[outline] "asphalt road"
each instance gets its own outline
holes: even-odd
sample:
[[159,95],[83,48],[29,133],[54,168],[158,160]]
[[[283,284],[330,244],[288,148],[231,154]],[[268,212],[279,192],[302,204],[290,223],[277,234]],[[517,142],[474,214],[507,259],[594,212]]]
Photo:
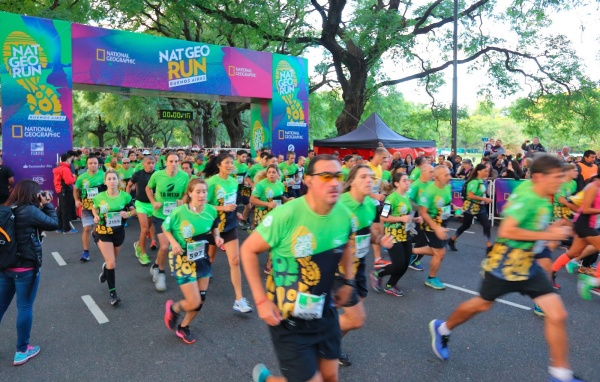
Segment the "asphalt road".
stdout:
[[[241,314],[231,310],[234,298],[225,254],[218,252],[206,305],[191,326],[199,341],[192,345],[186,345],[164,326],[163,320],[164,304],[167,299],[179,299],[181,295],[174,279],[167,276],[168,292],[160,293],[155,290],[147,268],[140,265],[134,255],[132,244],[137,236],[137,221],[133,220],[127,230],[127,236],[117,268],[117,289],[123,301],[118,307],[110,307],[107,287],[97,282],[102,260],[98,248],[92,243],[90,263],[79,263],[81,249],[80,236],[49,233],[44,245],[44,260],[41,283],[36,301],[31,343],[41,345],[41,354],[20,367],[11,366],[16,338],[15,325],[16,310],[14,301],[0,325],[0,381],[28,380],[33,381],[250,381],[253,366],[261,361],[277,373],[277,364],[266,326],[255,313]],[[354,365],[341,369],[340,380],[346,381],[546,381],[548,356],[543,334],[543,320],[533,314],[531,302],[525,297],[513,294],[504,298],[517,306],[498,303],[490,312],[481,315],[454,331],[450,343],[450,360],[442,363],[431,350],[427,323],[434,318],[445,318],[460,303],[471,296],[467,291],[449,288],[444,291],[436,291],[422,285],[427,273],[409,270],[399,284],[406,296],[398,298],[382,293],[371,292],[365,302],[368,317],[365,327],[346,336],[342,347],[351,357]],[[569,313],[569,330],[573,369],[588,381],[600,381],[600,371],[597,366],[597,343],[595,326],[600,306],[600,299],[585,302],[576,295],[576,277],[562,272],[559,280],[563,288],[561,293]],[[460,252],[450,252],[443,262],[439,276],[444,283],[475,292],[479,283],[479,265],[483,255],[483,240],[480,227],[475,225],[456,242]],[[81,297],[90,296],[109,321],[100,325]],[[51,253],[58,252],[67,265],[60,266]],[[244,292],[253,306],[248,287],[244,283]]]

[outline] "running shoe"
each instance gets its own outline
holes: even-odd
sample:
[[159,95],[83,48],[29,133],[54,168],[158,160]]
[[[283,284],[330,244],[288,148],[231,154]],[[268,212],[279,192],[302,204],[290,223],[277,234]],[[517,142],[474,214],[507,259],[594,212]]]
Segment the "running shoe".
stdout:
[[266,382],[267,378],[272,375],[271,374],[270,372],[264,364],[258,364],[254,366],[253,371],[253,382]]
[[166,277],[165,273],[163,273],[159,272],[156,278],[155,287],[157,291],[162,292],[166,291],[167,290],[166,281]]
[[75,229],[72,229],[68,231],[64,231],[63,234],[76,234],[79,232]]
[[577,273],[592,276],[596,275],[595,274],[595,270],[590,267],[586,267],[580,266]]
[[146,253],[141,253],[138,257],[136,253],[136,256],[140,264],[143,265],[148,265],[152,262],[151,261]]
[[159,269],[158,267],[151,266],[149,271],[152,278],[152,282],[156,283],[158,279]]
[[598,287],[591,289],[591,291],[590,292],[595,295],[600,296],[600,288]]
[[[253,231],[253,229],[249,228],[247,230],[248,234],[251,234]],[[261,365],[260,363],[259,365]]]
[[271,272],[271,268],[267,266],[266,266],[264,270],[264,274],[267,275],[269,275]]
[[344,353],[340,353],[340,356],[338,360],[340,366],[351,366],[352,364],[352,363],[348,355]]
[[386,293],[397,297],[401,297],[404,296],[404,292],[396,286],[389,286],[391,287],[386,286],[384,290],[385,292]]
[[384,258],[380,258],[374,261],[374,267],[377,268],[382,268],[392,263],[388,261],[383,259]]
[[180,315],[172,310],[173,302],[173,300],[167,300],[165,307],[165,309],[164,320],[165,324],[169,330],[174,331],[177,327],[178,320]]
[[571,274],[572,274],[580,267],[580,263],[573,259],[567,263],[565,267],[568,273]]
[[239,312],[246,313],[252,312],[252,308],[248,303],[246,299],[247,298],[242,298],[239,300],[234,302],[233,309]]
[[102,271],[99,276],[99,282],[101,283],[105,283],[106,281],[106,263],[103,263],[102,267]]
[[192,344],[197,341],[196,340],[195,336],[190,332],[189,326],[185,327],[178,325],[176,332],[176,335],[180,338],[187,344]]
[[113,307],[114,306],[118,305],[121,301],[121,300],[116,293],[114,291],[110,293],[110,298],[111,298],[110,303]]
[[556,273],[554,272],[553,271],[551,279],[553,288],[556,290],[560,290],[561,288],[561,287],[556,281]]
[[425,282],[425,285],[437,290],[443,290],[445,289],[445,285],[436,277],[432,277],[434,278],[427,278]]
[[447,244],[451,251],[457,251],[457,249],[455,245],[455,240],[452,240],[451,238],[447,240]]
[[238,225],[240,229],[247,229],[249,227],[249,223],[246,221],[239,221]]
[[545,317],[545,314],[537,304],[534,305],[534,311],[533,309],[534,314],[535,314],[540,317]]
[[591,300],[592,297],[591,290],[597,287],[595,278],[584,274],[580,274],[578,278],[577,288],[580,296],[585,300]]
[[440,335],[438,330],[443,322],[440,320],[432,320],[429,324],[430,333],[432,338],[432,348],[436,356],[442,360],[448,360],[449,356],[448,346],[449,336]]
[[424,271],[424,267],[421,265],[419,261],[414,261],[409,264],[409,268],[414,270],[417,271]]
[[141,249],[138,241],[137,241],[133,243],[134,251],[134,252],[138,258],[141,253]]
[[59,229],[55,230],[56,233],[63,233],[63,230]]
[[157,249],[157,245],[155,240],[152,240],[151,243],[150,247],[152,250],[156,250]]
[[23,352],[16,352],[14,357],[13,366],[17,366],[21,365],[25,363],[30,359],[34,357],[39,354],[40,350],[40,346],[34,346],[28,345],[27,349]]
[[[573,375],[572,379],[571,379],[567,382],[585,382],[584,380],[574,375]],[[552,376],[551,374],[548,381],[551,382],[564,382],[562,380]]]
[[382,279],[378,275],[376,271],[372,271],[370,274],[371,283],[372,289],[378,292],[384,291],[383,290],[382,283]]
[[85,262],[90,261],[89,251],[86,251],[84,250],[81,255],[80,260],[81,262]]

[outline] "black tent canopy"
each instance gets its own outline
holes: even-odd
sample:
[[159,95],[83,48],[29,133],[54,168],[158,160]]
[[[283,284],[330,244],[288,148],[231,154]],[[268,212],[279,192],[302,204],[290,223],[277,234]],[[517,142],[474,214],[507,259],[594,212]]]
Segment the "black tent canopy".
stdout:
[[380,117],[377,113],[373,113],[355,130],[344,135],[328,139],[314,141],[314,146],[323,147],[348,148],[353,148],[374,149],[382,145],[387,148],[416,148],[435,147],[435,141],[429,140],[414,140],[403,136],[393,131],[389,127]]

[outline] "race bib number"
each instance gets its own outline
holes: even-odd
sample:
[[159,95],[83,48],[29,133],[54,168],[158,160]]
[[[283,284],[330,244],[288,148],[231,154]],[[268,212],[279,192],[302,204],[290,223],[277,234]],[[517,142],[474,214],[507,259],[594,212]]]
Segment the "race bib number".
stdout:
[[282,201],[278,199],[274,199],[273,201],[276,205],[277,207],[282,205]]
[[91,199],[98,195],[98,188],[96,187],[92,188],[89,188],[86,190],[87,198]]
[[206,245],[209,241],[203,240],[197,242],[187,243],[186,254],[188,261],[195,261],[206,257],[205,253]]
[[301,319],[308,320],[320,319],[322,317],[325,300],[325,295],[318,296],[306,293],[298,292],[294,308],[293,316]]
[[366,256],[369,252],[370,248],[370,234],[365,234],[367,235],[357,235],[355,239],[356,245],[356,258],[362,258]]
[[122,223],[122,218],[120,214],[120,212],[107,212],[106,215],[106,226],[109,227],[120,227]]
[[300,187],[300,184],[295,184],[291,186],[293,190],[294,189],[300,189],[301,185]]
[[177,204],[177,202],[164,202],[162,208],[163,215],[167,216],[176,208]]
[[440,218],[443,220],[450,218],[451,214],[451,206],[449,205],[442,207],[441,210]]
[[236,204],[237,193],[231,193],[224,196],[224,204],[222,205],[226,206],[234,204]]
[[243,175],[239,175],[235,178],[237,178],[237,182],[239,185],[243,184],[244,180],[244,176]]

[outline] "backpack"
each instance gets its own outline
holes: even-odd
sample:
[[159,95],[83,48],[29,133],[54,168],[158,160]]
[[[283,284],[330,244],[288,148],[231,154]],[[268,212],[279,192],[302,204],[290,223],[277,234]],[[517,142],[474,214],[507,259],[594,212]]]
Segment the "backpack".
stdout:
[[467,189],[468,181],[465,181],[462,187],[461,192],[461,196],[463,200],[466,200],[467,198]]
[[15,233],[15,217],[13,211],[14,207],[0,206],[0,270],[4,270],[16,266],[18,262],[18,258],[17,245]]

